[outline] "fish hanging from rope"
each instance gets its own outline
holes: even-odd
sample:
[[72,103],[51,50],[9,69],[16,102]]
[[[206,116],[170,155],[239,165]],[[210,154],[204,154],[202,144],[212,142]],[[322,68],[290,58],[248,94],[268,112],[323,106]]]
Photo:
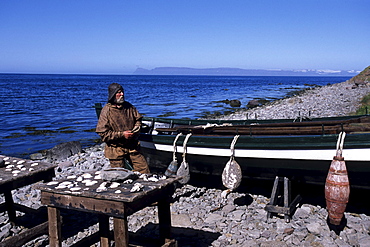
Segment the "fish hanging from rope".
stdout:
[[[230,147],[231,152],[231,156],[224,169],[222,173],[222,180],[223,184],[227,189],[228,187],[228,193],[235,189],[240,185],[242,178],[242,172],[240,166],[235,160],[235,145],[239,136],[240,135],[236,135],[233,140]],[[227,192],[225,196],[226,198]]]
[[183,135],[184,134],[180,133],[175,137],[173,144],[173,159],[166,170],[165,173],[166,176],[171,176],[176,175],[176,174],[178,167],[178,163],[176,157],[177,148],[176,143],[178,139],[181,135]]
[[181,176],[182,178],[182,179],[178,181],[182,184],[187,184],[190,179],[190,174],[189,165],[186,160],[187,147],[187,143],[189,139],[192,134],[190,133],[188,134],[187,134],[183,143],[183,160],[180,166],[177,171],[177,176]]

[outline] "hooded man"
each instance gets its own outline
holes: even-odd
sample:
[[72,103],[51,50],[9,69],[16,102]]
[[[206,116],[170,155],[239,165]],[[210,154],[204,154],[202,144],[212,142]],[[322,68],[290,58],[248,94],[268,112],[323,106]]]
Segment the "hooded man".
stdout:
[[97,134],[101,137],[102,141],[106,143],[105,152],[105,157],[109,159],[111,167],[125,167],[125,158],[133,168],[133,170],[142,173],[150,173],[148,165],[143,155],[139,151],[140,146],[139,145],[138,137],[141,126],[142,117],[135,107],[124,99],[124,89],[119,83],[111,83],[108,88],[108,103],[103,107],[97,125],[96,130]]

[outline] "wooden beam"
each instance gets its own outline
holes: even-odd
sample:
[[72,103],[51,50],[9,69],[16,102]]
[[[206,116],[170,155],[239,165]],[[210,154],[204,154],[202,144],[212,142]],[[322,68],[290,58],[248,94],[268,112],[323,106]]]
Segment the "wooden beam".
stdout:
[[105,215],[99,214],[99,227],[100,243],[101,247],[108,247],[110,246],[109,242],[110,242],[109,238],[110,234],[109,223],[109,217]]
[[16,212],[14,207],[14,203],[12,195],[11,190],[4,192],[5,200],[6,209],[8,213],[9,220],[12,222],[14,222],[16,218]]
[[49,246],[52,247],[62,247],[62,243],[61,226],[61,221],[60,212],[58,208],[48,206],[48,219],[49,223],[48,227],[49,233]]
[[122,219],[116,218],[114,218],[113,221],[114,229],[114,233],[115,247],[128,247],[129,239],[128,229],[128,225],[127,218]]
[[61,196],[57,194],[50,192],[44,191],[41,196],[41,201],[44,205],[57,206],[61,208],[72,209],[80,211],[88,212],[103,213],[109,216],[117,217],[121,218],[125,216],[125,205],[123,202],[113,201],[96,198],[78,197],[66,195]]
[[44,222],[44,223],[38,225],[34,227],[24,231],[12,237],[7,239],[0,242],[0,247],[10,247],[8,246],[14,247],[18,247],[22,246],[26,243],[37,237],[48,233],[48,222]]

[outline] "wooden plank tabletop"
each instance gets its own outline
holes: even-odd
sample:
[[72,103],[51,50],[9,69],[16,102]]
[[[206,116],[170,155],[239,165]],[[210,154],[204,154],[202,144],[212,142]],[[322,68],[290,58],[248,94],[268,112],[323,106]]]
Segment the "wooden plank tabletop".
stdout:
[[[104,181],[100,176],[98,172],[86,173],[74,176],[75,175],[70,176],[66,179],[40,184],[38,184],[35,188],[45,192],[49,192],[62,195],[70,195],[89,198],[106,199],[106,200],[122,202],[133,202],[143,197],[159,191],[163,188],[181,179],[181,177],[168,177],[165,179],[160,179],[157,181],[149,181],[143,178],[139,178],[131,182],[133,183],[117,182],[112,182]],[[142,185],[141,191],[136,192],[130,192],[133,187],[138,183]]]
[[0,155],[0,160],[1,158],[4,162],[0,170],[0,193],[4,193],[4,191],[8,191],[10,189],[14,189],[28,185],[39,181],[46,180],[50,180],[55,175],[54,168],[58,165],[51,164],[51,163],[35,161],[18,158],[11,157]]

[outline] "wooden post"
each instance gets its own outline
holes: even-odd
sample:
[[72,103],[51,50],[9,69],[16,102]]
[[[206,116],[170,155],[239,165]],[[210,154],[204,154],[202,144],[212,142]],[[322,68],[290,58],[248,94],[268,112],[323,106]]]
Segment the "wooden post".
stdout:
[[[274,213],[283,214],[286,222],[290,222],[290,216],[295,209],[297,204],[299,203],[301,199],[302,199],[300,195],[297,195],[295,199],[291,202],[291,186],[290,181],[287,177],[282,178],[276,177],[275,179],[273,188],[269,204],[265,206],[265,210],[267,211],[267,220],[271,217],[271,213]],[[277,199],[279,195],[279,182],[284,182],[283,185],[284,186],[283,201],[284,206],[278,206],[277,203]]]
[[62,247],[61,225],[61,220],[60,213],[59,209],[58,209],[54,207],[48,206],[48,214],[49,226],[48,224],[49,232],[49,246],[52,247]]
[[114,231],[115,247],[128,247],[129,240],[128,229],[128,225],[127,218],[126,215],[123,219],[119,218],[113,218]]
[[163,243],[169,242],[171,239],[171,220],[170,203],[169,198],[161,199],[158,203],[158,214],[159,226],[160,238]]
[[0,242],[0,247],[10,247],[8,246],[15,247],[20,247],[22,246],[31,240],[36,238],[37,237],[48,233],[48,222],[44,222],[44,223],[38,225],[30,229],[24,230],[16,235],[6,239]]
[[[276,205],[277,201],[278,189],[279,191],[278,185],[279,181],[279,177],[276,177],[274,183],[272,191],[270,200],[269,205]],[[271,218],[271,211],[269,210],[267,210],[267,219]]]
[[11,190],[7,190],[9,191],[4,191],[5,201],[6,209],[8,213],[9,219],[12,223],[13,222],[16,220],[16,212],[14,207],[14,203],[12,195]]
[[101,247],[109,247],[109,231],[110,233],[109,224],[109,217],[105,215],[99,214],[99,227],[100,243]]
[[[289,204],[291,201],[291,192],[290,194],[291,188],[291,184],[288,178],[284,177],[284,206],[285,208],[289,208]],[[286,222],[289,222],[290,220],[290,215],[288,214],[284,214],[284,218]]]

